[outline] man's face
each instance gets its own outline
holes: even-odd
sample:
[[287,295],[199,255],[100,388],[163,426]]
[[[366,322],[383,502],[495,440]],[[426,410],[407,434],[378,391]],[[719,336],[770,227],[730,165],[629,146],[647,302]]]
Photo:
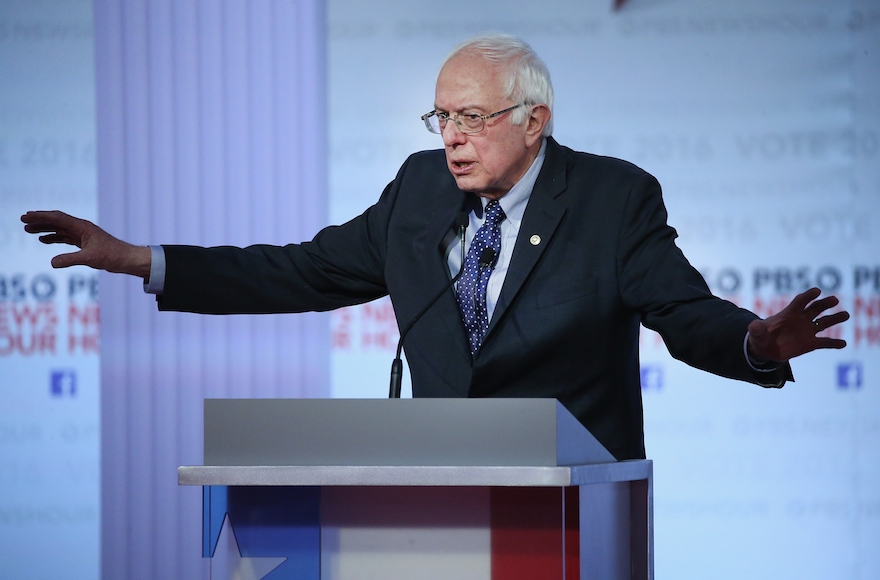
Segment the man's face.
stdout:
[[[498,117],[486,120],[484,130],[475,134],[463,134],[450,119],[442,133],[448,167],[461,190],[496,199],[507,193],[525,173],[537,154],[536,142],[540,138],[528,130],[529,122],[519,126],[510,124],[509,112]],[[463,52],[446,62],[438,77],[435,94],[435,109],[453,114],[472,113],[488,115],[518,104],[504,97],[499,70],[476,53]]]

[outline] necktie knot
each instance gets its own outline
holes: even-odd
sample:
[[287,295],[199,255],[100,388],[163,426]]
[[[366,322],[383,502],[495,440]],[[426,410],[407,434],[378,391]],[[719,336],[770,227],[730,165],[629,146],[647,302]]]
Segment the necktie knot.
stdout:
[[492,200],[487,205],[485,209],[485,223],[491,227],[501,223],[506,217],[506,216],[498,200]]

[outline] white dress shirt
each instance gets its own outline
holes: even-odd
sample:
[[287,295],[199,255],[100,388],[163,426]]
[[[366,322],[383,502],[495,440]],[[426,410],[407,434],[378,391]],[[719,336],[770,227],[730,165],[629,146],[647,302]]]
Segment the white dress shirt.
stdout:
[[[487,308],[489,319],[491,320],[508,270],[524,213],[534,186],[543,164],[545,156],[546,142],[545,138],[536,158],[523,176],[510,191],[499,199],[499,203],[506,217],[500,224],[501,236],[501,249],[494,268],[491,273],[487,289]],[[465,254],[479,229],[483,225],[486,206],[490,200],[481,197],[481,209],[478,216],[476,209],[469,213],[469,223],[465,237]],[[460,237],[455,237],[453,242],[447,249],[447,262],[451,277],[457,274],[461,266]]]

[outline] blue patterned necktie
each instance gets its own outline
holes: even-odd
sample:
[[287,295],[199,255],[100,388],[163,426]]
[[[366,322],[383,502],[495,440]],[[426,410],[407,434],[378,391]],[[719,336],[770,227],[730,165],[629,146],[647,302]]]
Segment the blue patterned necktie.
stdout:
[[[488,327],[489,321],[486,299],[488,282],[501,248],[501,237],[500,224],[506,217],[497,200],[491,200],[485,208],[485,220],[472,241],[465,260],[464,272],[458,283],[457,298],[468,337],[472,355],[477,355]],[[487,247],[495,251],[491,264],[480,264],[480,259]]]

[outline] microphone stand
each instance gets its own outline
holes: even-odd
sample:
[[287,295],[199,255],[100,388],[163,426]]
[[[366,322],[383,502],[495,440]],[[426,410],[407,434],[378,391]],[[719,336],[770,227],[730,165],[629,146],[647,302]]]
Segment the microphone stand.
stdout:
[[402,331],[397,347],[396,356],[392,363],[390,376],[389,399],[400,399],[403,368],[401,356],[404,339],[414,325],[440,298],[444,293],[458,281],[464,272],[465,264],[465,233],[468,223],[468,215],[462,211],[456,218],[456,225],[458,226],[461,250],[461,264],[458,272],[427,304],[409,323]]

